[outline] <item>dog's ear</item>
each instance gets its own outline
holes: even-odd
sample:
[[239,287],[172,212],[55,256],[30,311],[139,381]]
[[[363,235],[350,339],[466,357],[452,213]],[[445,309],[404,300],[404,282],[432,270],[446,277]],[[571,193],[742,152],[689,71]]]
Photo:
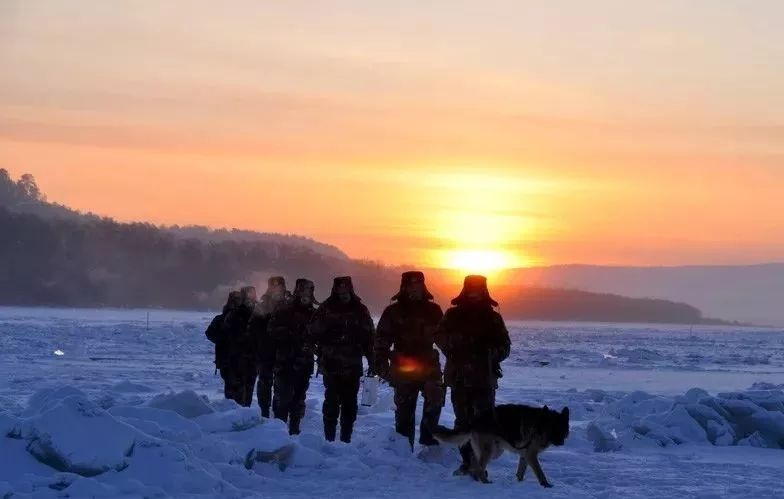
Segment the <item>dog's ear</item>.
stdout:
[[570,415],[570,411],[568,407],[566,407],[562,410],[561,415],[561,416],[568,420]]

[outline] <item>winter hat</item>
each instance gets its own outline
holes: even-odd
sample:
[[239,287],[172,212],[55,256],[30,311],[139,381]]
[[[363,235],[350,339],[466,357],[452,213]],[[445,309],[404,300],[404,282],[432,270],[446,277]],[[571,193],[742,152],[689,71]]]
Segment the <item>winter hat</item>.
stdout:
[[421,282],[424,289],[424,298],[431,301],[434,297],[428,290],[426,286],[424,273],[420,271],[409,271],[402,273],[401,278],[400,291],[390,299],[393,301],[397,301],[405,297],[405,293],[407,285],[412,283]]
[[452,300],[452,305],[460,305],[467,302],[467,295],[472,292],[478,292],[482,297],[482,301],[486,302],[494,307],[499,306],[497,302],[491,298],[489,292],[487,284],[487,279],[485,276],[477,275],[470,275],[465,278],[463,288],[459,296]]
[[281,276],[273,276],[268,279],[268,289],[278,286],[282,287],[284,290],[286,287],[285,278]]
[[223,309],[224,313],[229,310],[237,307],[242,304],[242,296],[240,291],[231,291],[228,296],[227,302]]
[[334,278],[332,290],[332,295],[335,295],[342,290],[347,290],[353,297],[355,294],[352,279],[350,276],[343,276]]
[[257,292],[255,286],[247,286],[242,288],[241,288],[240,292],[242,301],[243,303],[249,300],[257,301]]
[[307,294],[310,295],[314,304],[318,305],[319,303],[315,298],[314,294],[315,292],[315,286],[313,282],[307,279],[300,278],[296,280],[294,292],[293,295],[298,298]]

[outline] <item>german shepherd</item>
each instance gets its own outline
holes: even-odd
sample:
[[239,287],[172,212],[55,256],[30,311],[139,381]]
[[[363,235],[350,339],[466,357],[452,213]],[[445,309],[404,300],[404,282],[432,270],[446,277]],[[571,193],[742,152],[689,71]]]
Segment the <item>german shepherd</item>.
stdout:
[[439,425],[433,436],[442,443],[460,446],[470,444],[473,451],[471,467],[467,470],[462,468],[455,474],[470,474],[475,480],[490,484],[487,468],[490,461],[498,458],[506,451],[520,455],[517,473],[518,482],[523,480],[528,466],[530,466],[542,486],[548,488],[552,487],[545,475],[538,460],[538,455],[551,445],[562,446],[569,434],[569,409],[565,408],[562,412],[553,411],[546,406],[540,409],[523,405],[500,405],[495,408],[495,412],[476,421],[471,428],[464,431],[452,430]]

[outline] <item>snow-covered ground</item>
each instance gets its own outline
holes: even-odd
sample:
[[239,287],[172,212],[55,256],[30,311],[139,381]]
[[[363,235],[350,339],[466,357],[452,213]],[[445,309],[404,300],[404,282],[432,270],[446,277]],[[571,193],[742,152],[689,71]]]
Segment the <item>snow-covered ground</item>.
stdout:
[[[376,407],[361,409],[353,444],[326,444],[321,436],[322,380],[313,379],[302,436],[290,439],[281,423],[259,420],[256,409],[242,409],[222,400],[220,379],[212,371],[212,348],[202,334],[212,314],[150,310],[149,329],[146,311],[25,309],[0,307],[0,425],[0,497],[164,497],[168,496],[257,497],[469,497],[473,496],[573,498],[592,497],[784,497],[784,330],[706,327],[543,323],[510,323],[514,347],[498,395],[498,400],[572,408],[572,434],[565,447],[548,451],[541,461],[555,489],[543,490],[531,476],[522,485],[514,480],[515,458],[507,455],[490,465],[491,486],[451,476],[459,458],[452,448],[407,450],[407,443],[393,435],[392,392],[384,387]],[[448,403],[441,421],[450,426],[454,416]]]

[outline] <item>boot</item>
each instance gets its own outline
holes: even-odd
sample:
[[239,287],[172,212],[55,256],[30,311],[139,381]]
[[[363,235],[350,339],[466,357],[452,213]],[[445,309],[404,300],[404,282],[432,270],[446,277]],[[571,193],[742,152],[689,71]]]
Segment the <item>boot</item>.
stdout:
[[429,435],[421,434],[420,436],[419,443],[424,446],[431,447],[440,445],[438,441],[431,435]]
[[462,464],[460,466],[453,474],[455,476],[464,476],[469,474],[471,469],[471,464],[473,453],[470,443],[460,448],[460,452],[462,460]]
[[351,443],[351,441],[353,430],[353,425],[343,425],[342,423],[341,427],[340,438],[341,442],[346,443]]
[[325,423],[324,429],[325,439],[329,442],[334,442],[336,438],[336,433],[337,429],[336,428],[337,424],[329,424]]
[[269,419],[270,417],[270,407],[268,406],[264,407],[263,405],[261,408],[261,417]]
[[289,434],[292,435],[299,435],[301,431],[300,430],[300,421],[299,419],[291,418],[291,419],[289,423]]

